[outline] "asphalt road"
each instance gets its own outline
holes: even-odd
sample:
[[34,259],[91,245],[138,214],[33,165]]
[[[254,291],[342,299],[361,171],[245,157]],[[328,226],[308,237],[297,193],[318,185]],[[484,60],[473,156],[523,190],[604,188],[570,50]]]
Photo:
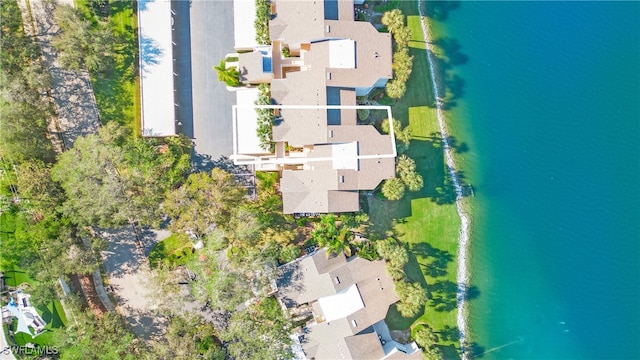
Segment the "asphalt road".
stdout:
[[193,113],[194,165],[204,168],[208,168],[207,163],[213,160],[217,160],[222,156],[229,156],[232,152],[232,112],[231,106],[236,103],[235,93],[227,91],[225,85],[217,80],[217,72],[213,69],[227,53],[234,53],[234,39],[233,24],[234,14],[232,0],[192,0],[190,8],[191,61]]

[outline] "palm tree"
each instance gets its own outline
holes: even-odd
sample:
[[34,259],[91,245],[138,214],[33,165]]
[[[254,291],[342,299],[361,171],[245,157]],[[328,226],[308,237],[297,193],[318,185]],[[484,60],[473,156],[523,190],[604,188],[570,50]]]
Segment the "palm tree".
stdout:
[[396,79],[390,80],[392,81],[387,82],[386,87],[385,87],[387,95],[391,98],[395,99],[399,99],[403,97],[403,96],[406,91],[406,83],[403,82]]
[[229,67],[227,68],[223,58],[218,66],[212,67],[217,71],[218,75],[218,80],[225,82],[229,86],[239,86],[240,84],[239,77],[239,73],[235,66]]
[[332,254],[338,254],[344,252],[347,256],[351,256],[351,251],[350,242],[352,234],[348,227],[342,223],[338,226],[337,222],[338,218],[334,214],[321,215],[321,221],[315,225],[315,229],[313,230],[311,235],[314,240],[316,240],[319,246],[327,248],[327,255]]
[[385,181],[382,187],[382,193],[387,199],[392,201],[399,200],[404,196],[405,190],[405,185],[400,178],[390,178]]
[[404,15],[399,9],[395,9],[384,13],[381,19],[382,24],[385,25],[390,32],[393,33],[398,29],[402,28],[404,25]]
[[396,284],[396,294],[400,297],[400,301],[397,305],[397,308],[401,315],[406,318],[410,318],[419,314],[422,309],[423,309],[427,299],[426,293],[419,283],[415,282],[409,283],[402,281],[398,281]]
[[416,165],[415,160],[405,155],[402,155],[398,157],[398,158],[396,166],[396,173],[403,179],[405,175],[416,171]]
[[438,340],[438,337],[428,325],[422,325],[415,333],[414,337],[417,344],[424,349],[429,349],[435,346]]
[[414,192],[418,191],[422,189],[424,185],[424,181],[422,176],[414,171],[405,174],[402,176],[402,180],[407,187],[409,191]]

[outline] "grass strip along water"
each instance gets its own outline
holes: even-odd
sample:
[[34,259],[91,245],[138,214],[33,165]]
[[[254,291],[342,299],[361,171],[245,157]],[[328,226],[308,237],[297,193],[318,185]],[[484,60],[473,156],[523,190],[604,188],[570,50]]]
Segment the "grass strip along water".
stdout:
[[369,212],[376,231],[381,234],[393,229],[398,239],[404,243],[409,251],[410,261],[405,270],[409,280],[420,282],[427,290],[429,299],[424,312],[416,317],[407,319],[400,316],[396,309],[392,307],[387,317],[388,324],[391,329],[400,330],[410,328],[413,332],[423,324],[429,325],[439,337],[439,345],[446,358],[458,358],[462,350],[460,345],[464,330],[464,322],[460,322],[462,300],[467,296],[460,292],[466,288],[465,271],[461,282],[461,264],[466,263],[466,248],[460,250],[459,245],[466,245],[468,221],[458,203],[463,194],[454,166],[451,146],[455,141],[449,142],[453,137],[447,134],[444,109],[439,107],[441,98],[438,92],[438,69],[433,68],[427,46],[432,40],[423,25],[423,15],[419,8],[423,3],[412,1],[401,1],[398,7],[407,17],[407,26],[412,30],[412,39],[409,44],[410,54],[413,58],[413,72],[407,84],[407,93],[393,105],[393,116],[404,125],[411,126],[412,140],[407,154],[416,161],[418,171],[424,178],[425,186],[420,192],[407,194],[402,200],[396,201],[383,200],[377,197],[369,197]]

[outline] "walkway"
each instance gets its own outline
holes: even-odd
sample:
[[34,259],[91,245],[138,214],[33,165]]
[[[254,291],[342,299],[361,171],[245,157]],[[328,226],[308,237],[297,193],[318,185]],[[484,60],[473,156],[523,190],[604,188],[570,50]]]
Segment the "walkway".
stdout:
[[[16,359],[11,350],[8,346],[6,339],[6,335],[3,330],[0,334],[0,360],[14,360]],[[2,311],[0,311],[0,324],[3,324]]]
[[[51,75],[53,80],[50,95],[54,102],[57,118],[56,126],[52,130],[62,139],[65,149],[71,148],[77,137],[95,133],[101,125],[99,115],[88,72],[83,70],[78,72],[63,69],[57,61],[57,53],[52,44],[52,39],[60,30],[54,21],[53,14],[55,6],[52,2],[45,0],[29,0],[31,18],[25,0],[17,0],[22,12],[25,25],[25,32],[36,37],[37,42],[42,51],[45,66]],[[59,3],[69,3],[63,0]]]
[[151,274],[147,257],[151,249],[159,241],[171,235],[168,231],[160,231],[144,230],[139,234],[140,244],[138,244],[131,226],[119,229],[101,230],[101,236],[107,241],[107,249],[102,252],[103,263],[108,277],[109,288],[117,303],[119,313],[124,316],[135,334],[146,340],[153,339],[160,335],[164,330],[166,320],[154,312],[155,307],[147,289]]

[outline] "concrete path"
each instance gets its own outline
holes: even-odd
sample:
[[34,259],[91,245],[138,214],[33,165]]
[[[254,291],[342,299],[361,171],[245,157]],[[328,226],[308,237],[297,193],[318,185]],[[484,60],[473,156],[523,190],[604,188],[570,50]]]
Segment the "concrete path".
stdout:
[[144,230],[138,234],[142,247],[139,247],[133,228],[129,226],[121,229],[101,230],[101,236],[108,242],[107,250],[102,252],[103,262],[108,278],[109,286],[118,306],[118,310],[127,320],[135,334],[146,340],[155,339],[162,334],[166,324],[166,320],[154,312],[155,307],[147,289],[147,285],[151,277],[148,260],[148,254],[153,246],[170,235],[169,231],[160,231]]
[[56,129],[63,141],[66,149],[71,148],[76,138],[80,136],[96,133],[101,124],[97,107],[90,81],[89,74],[85,71],[71,71],[63,69],[57,61],[57,53],[52,44],[52,39],[60,30],[54,20],[53,12],[56,4],[45,0],[29,0],[31,19],[25,0],[17,0],[22,11],[26,32],[35,36],[38,44],[42,51],[45,66],[52,76],[53,83],[50,95],[54,102],[57,118]]
[[[16,359],[8,345],[8,344],[6,340],[6,335],[3,330],[0,337],[0,360],[14,360]],[[2,311],[0,311],[0,324],[3,324]]]

